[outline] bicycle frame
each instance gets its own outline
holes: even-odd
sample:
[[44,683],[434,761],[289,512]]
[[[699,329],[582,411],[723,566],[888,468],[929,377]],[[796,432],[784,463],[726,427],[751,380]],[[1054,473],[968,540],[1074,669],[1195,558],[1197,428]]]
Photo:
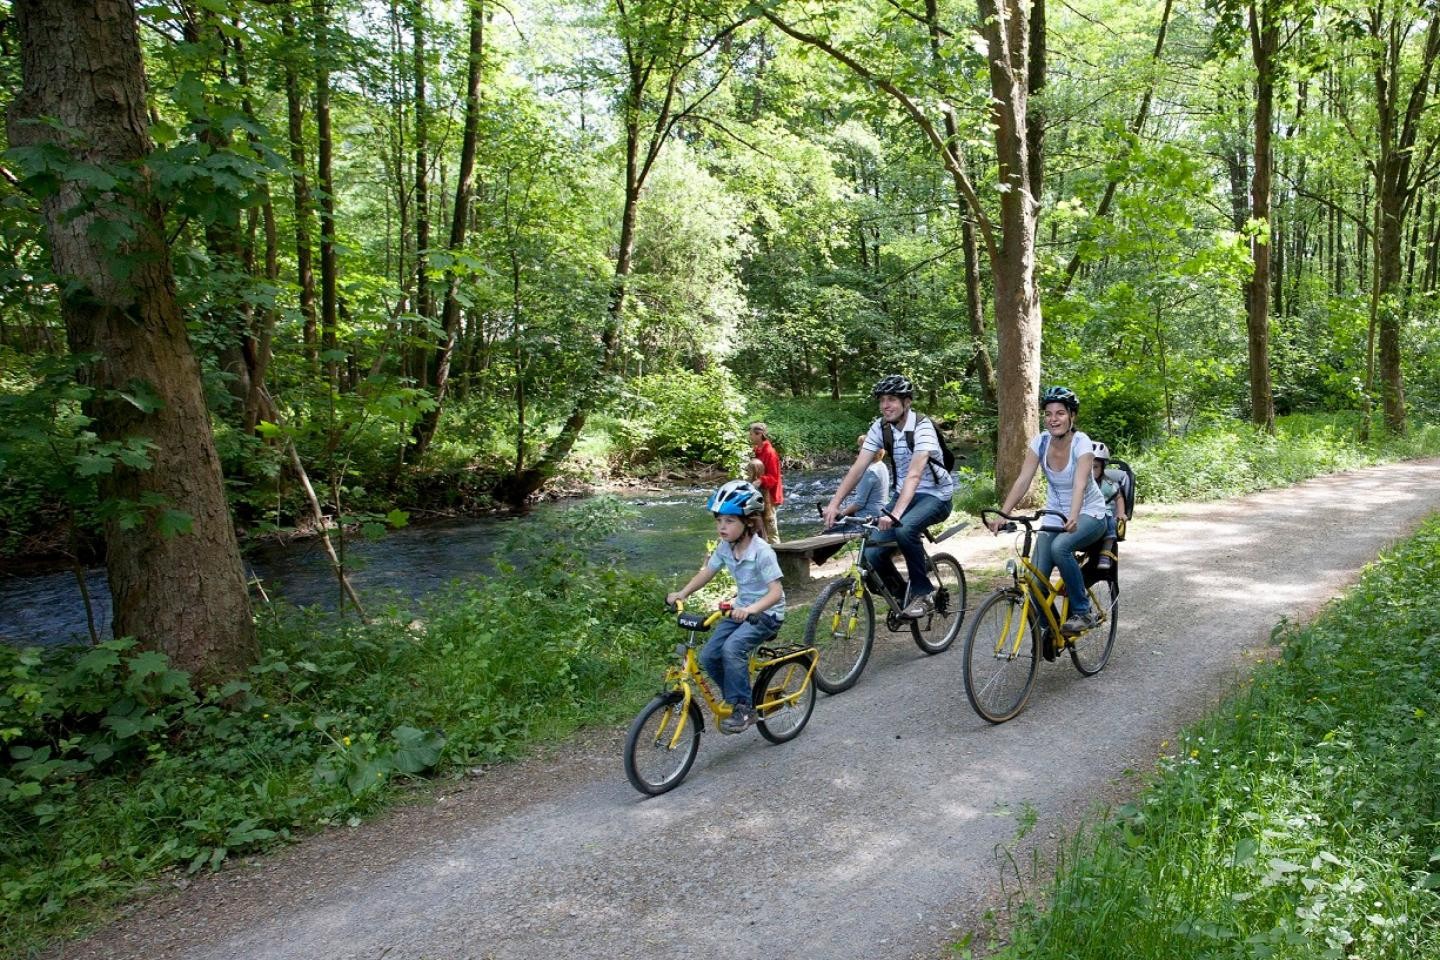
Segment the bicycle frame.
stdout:
[[[688,639],[678,644],[676,650],[678,662],[666,669],[664,684],[680,691],[682,698],[675,728],[670,740],[671,749],[677,746],[687,723],[697,687],[701,697],[718,721],[727,717],[733,712],[732,706],[716,695],[698,659],[697,649],[701,644],[696,640],[702,628],[690,629]],[[753,678],[761,670],[774,664],[800,660],[810,655],[813,648],[801,648],[773,656],[762,655],[763,645],[750,655],[749,672]],[[812,681],[816,662],[812,655],[807,663],[805,681],[792,694],[755,703],[755,710],[763,717],[769,712],[797,701]],[[703,621],[703,629],[707,631],[727,615],[725,610],[716,610]],[[676,602],[676,611],[683,614],[683,603]],[[664,735],[668,717],[657,733]]]
[[[1024,544],[1018,556],[1007,562],[1006,569],[1015,581],[1014,589],[1020,591],[1022,602],[1009,653],[1004,652],[1012,632],[1011,619],[1016,615],[1008,610],[995,649],[996,655],[1017,656],[1023,642],[1023,633],[1032,610],[1043,611],[1046,623],[1054,642],[1054,652],[1058,654],[1066,649],[1071,640],[1063,633],[1062,624],[1068,616],[1069,600],[1063,581],[1058,585],[1041,573],[1031,560],[1035,531],[1025,523]],[[1056,598],[1061,601],[1057,609]],[[1096,599],[1091,591],[1092,602]]]

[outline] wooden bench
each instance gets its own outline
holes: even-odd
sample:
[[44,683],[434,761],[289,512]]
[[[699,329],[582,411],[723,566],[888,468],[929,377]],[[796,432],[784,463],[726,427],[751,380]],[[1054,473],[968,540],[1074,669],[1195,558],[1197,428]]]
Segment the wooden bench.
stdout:
[[812,578],[812,567],[829,559],[847,543],[858,538],[853,534],[819,534],[814,536],[783,542],[773,547],[780,565],[787,594],[808,592]]

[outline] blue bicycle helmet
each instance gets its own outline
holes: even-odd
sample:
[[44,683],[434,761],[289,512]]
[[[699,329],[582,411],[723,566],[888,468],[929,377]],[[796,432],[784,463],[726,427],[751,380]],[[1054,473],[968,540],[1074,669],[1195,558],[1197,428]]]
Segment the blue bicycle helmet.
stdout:
[[1043,391],[1040,397],[1039,405],[1042,410],[1050,403],[1061,403],[1072,413],[1078,413],[1080,402],[1078,397],[1071,389],[1061,386],[1052,386]]
[[742,517],[761,513],[764,507],[763,496],[759,490],[746,480],[731,480],[715,490],[708,499],[706,509],[716,516],[733,516]]

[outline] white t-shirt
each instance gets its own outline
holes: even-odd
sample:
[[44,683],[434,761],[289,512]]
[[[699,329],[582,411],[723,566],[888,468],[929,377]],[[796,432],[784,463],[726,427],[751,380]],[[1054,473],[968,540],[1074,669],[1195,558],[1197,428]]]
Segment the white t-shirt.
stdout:
[[[933,470],[930,465],[923,471],[914,495],[927,494],[948,502],[953,498],[955,480],[943,465],[943,457],[933,421],[928,417],[921,419],[911,409],[903,422],[893,428],[893,462],[895,469],[895,489],[890,492],[891,503],[895,501],[904,485],[913,456],[929,456]],[[872,453],[884,449],[883,436],[883,418],[877,418],[872,424],[864,440],[863,449]],[[915,441],[913,454],[905,438],[906,431],[913,431]]]
[[[1072,438],[1069,461],[1063,470],[1055,471],[1048,465],[1049,444],[1045,440],[1049,432],[1043,431],[1030,442],[1030,449],[1038,458],[1048,484],[1046,509],[1056,511],[1068,517],[1071,511],[1074,480],[1079,458],[1094,451],[1093,443],[1085,433],[1076,430]],[[1086,487],[1081,507],[1081,514],[1104,520],[1107,514],[1105,499],[1090,472],[1084,479]],[[1042,520],[1041,529],[1058,530],[1063,526],[1057,518],[1048,515]]]

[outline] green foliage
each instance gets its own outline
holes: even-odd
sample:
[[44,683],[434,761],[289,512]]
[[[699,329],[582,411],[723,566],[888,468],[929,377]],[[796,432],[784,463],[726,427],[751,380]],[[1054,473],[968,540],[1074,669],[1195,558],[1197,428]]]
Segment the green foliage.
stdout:
[[1158,502],[1220,498],[1295,483],[1311,477],[1400,458],[1440,454],[1440,428],[1417,424],[1406,437],[1387,436],[1377,424],[1371,435],[1378,439],[1362,444],[1357,438],[1358,418],[1349,414],[1297,415],[1277,419],[1277,433],[1272,437],[1252,424],[1232,421],[1176,438],[1137,453],[1111,443],[1115,455],[1130,462],[1136,471],[1142,500]]
[[1440,592],[1440,521],[1432,520],[1411,540],[1376,562],[1356,589],[1308,629],[1284,632],[1281,662],[1259,667],[1246,689],[1182,737],[1173,756],[1161,761],[1157,783],[1072,848],[1042,911],[1032,907],[996,957],[1010,960],[1207,957],[1226,958],[1404,958],[1440,955],[1440,751],[1440,673],[1434,660],[1434,596]]
[[745,444],[742,400],[727,369],[717,366],[699,374],[683,370],[642,376],[631,381],[618,409],[619,449],[626,462],[639,465],[657,459],[676,459],[698,463],[733,465]]
[[751,401],[746,420],[758,420],[766,423],[773,442],[784,459],[812,464],[827,460],[848,460],[856,454],[856,437],[864,433],[875,416],[875,405],[867,396],[847,396],[837,403],[827,398],[771,398],[761,402]]
[[672,629],[659,610],[660,584],[627,575],[600,551],[600,543],[628,517],[614,502],[601,500],[523,527],[510,547],[527,555],[523,569],[505,568],[493,578],[455,585],[428,600],[423,615],[411,622],[394,610],[370,627],[287,611],[264,620],[262,659],[243,679],[199,692],[158,653],[138,650],[130,639],[47,655],[0,645],[0,842],[0,934],[11,951],[23,951],[166,868],[215,868],[229,856],[264,848],[321,824],[351,821],[379,807],[401,780],[519,756],[534,740],[564,735],[580,724],[616,720],[631,711],[657,675]]

